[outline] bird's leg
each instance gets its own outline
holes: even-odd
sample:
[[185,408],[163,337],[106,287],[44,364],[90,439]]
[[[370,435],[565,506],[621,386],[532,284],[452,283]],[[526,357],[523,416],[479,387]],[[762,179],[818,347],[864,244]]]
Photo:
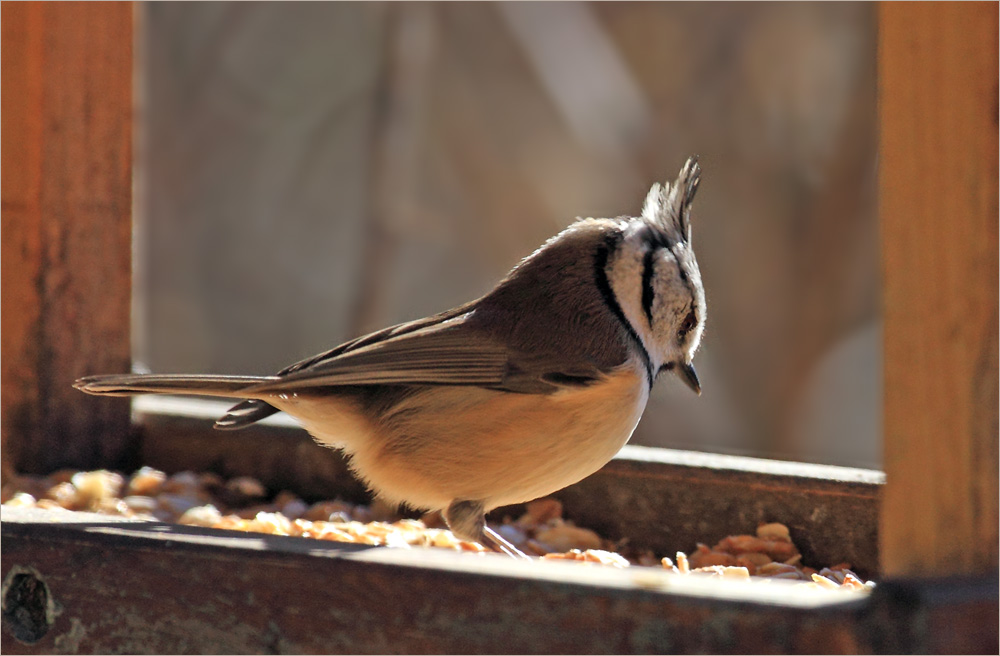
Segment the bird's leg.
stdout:
[[443,513],[445,521],[454,534],[460,538],[491,546],[496,550],[515,558],[531,559],[495,531],[486,525],[484,504],[480,501],[454,500]]
[[530,560],[530,557],[521,551],[495,531],[487,526],[485,526],[483,531],[484,537],[487,541],[491,542],[496,549],[516,559]]

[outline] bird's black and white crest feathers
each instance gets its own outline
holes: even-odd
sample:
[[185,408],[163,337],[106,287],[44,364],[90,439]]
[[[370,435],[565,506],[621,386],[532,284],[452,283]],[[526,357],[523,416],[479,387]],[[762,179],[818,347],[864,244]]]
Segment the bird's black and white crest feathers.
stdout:
[[691,240],[690,214],[692,201],[697,190],[700,178],[700,167],[696,156],[692,156],[687,160],[675,182],[654,183],[646,197],[641,217],[663,229],[670,240],[690,244]]

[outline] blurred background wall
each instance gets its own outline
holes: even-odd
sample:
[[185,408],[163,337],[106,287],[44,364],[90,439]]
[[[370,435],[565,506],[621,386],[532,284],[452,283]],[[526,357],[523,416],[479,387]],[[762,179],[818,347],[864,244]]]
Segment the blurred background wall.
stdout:
[[696,360],[705,392],[699,399],[669,376],[657,385],[632,443],[871,467],[881,466],[881,372],[878,238],[875,214],[875,6],[862,3],[152,3],[140,5],[135,347],[137,366],[160,372],[267,373],[369,330],[446,309],[488,291],[519,259],[578,217],[636,214],[651,182],[673,178],[688,154],[700,155],[704,173],[692,222],[709,303],[707,334]]

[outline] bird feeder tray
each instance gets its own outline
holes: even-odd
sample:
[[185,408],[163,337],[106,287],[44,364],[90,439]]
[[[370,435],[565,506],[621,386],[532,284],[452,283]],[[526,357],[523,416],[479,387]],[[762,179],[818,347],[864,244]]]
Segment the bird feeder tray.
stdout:
[[[131,520],[103,515],[3,507],[3,653],[104,652],[157,653],[399,653],[721,653],[996,652],[997,581],[983,578],[879,582],[872,594],[806,589],[796,583],[741,581],[675,575],[654,567],[619,568],[548,561],[521,562],[494,554],[466,554],[434,549],[394,549]],[[664,555],[753,529],[761,522],[782,521],[807,561],[821,565],[847,561],[864,577],[878,578],[877,523],[882,474],[872,471],[628,446],[617,458],[591,477],[556,494],[569,520]],[[300,493],[363,500],[365,493],[336,452],[316,447],[302,430],[278,422],[239,433],[210,433],[198,411],[182,415],[148,410],[138,417],[137,448],[147,463],[168,470],[213,470],[228,475],[253,475],[268,485]],[[516,516],[520,509],[511,506],[494,512]]]

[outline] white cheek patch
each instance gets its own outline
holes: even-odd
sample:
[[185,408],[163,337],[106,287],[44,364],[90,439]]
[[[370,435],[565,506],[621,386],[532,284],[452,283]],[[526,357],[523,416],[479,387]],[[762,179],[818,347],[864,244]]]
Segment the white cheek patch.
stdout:
[[629,247],[626,243],[619,248],[607,271],[609,283],[626,318],[639,335],[646,341],[644,333],[648,330],[642,309],[641,298],[641,284],[643,265],[643,252]]
[[655,341],[659,349],[657,356],[661,363],[674,361],[679,357],[676,333],[676,326],[679,326],[689,309],[689,296],[686,286],[680,278],[676,262],[668,252],[663,258],[657,261],[653,282],[656,293],[652,310]]
[[[626,319],[640,339],[649,356],[654,372],[663,363],[662,350],[658,345],[656,336],[651,329],[643,305],[643,274],[645,266],[644,259],[651,245],[643,237],[642,226],[637,226],[628,230],[624,239],[615,251],[607,269],[608,282]],[[656,255],[657,261],[655,265],[657,272],[662,268],[661,258],[670,257],[667,250],[658,249]],[[654,309],[660,300],[654,296]],[[654,280],[656,286],[660,283]]]

